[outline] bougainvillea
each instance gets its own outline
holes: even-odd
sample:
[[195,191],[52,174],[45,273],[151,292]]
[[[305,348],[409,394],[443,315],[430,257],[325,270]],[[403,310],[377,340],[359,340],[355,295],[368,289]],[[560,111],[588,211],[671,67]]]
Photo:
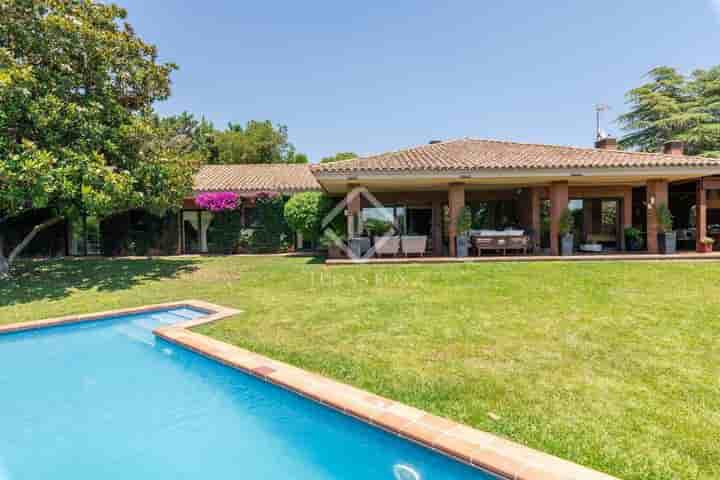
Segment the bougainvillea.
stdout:
[[236,193],[230,192],[214,192],[201,194],[196,197],[195,202],[201,208],[214,212],[220,212],[234,210],[238,208],[240,204],[240,197]]

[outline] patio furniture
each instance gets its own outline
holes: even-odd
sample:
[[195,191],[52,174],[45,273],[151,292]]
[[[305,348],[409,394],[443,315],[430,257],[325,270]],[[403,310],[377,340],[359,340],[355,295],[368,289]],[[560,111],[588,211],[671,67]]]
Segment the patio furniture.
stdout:
[[525,256],[528,250],[529,242],[529,236],[523,235],[521,236],[511,236],[507,237],[508,244],[505,250],[515,250],[522,251]]
[[596,243],[586,243],[579,246],[579,250],[583,252],[596,253],[601,253],[603,252],[603,248],[602,244]]
[[352,237],[349,242],[351,251],[354,256],[359,257],[363,256],[366,252],[370,250],[371,246],[370,237]]
[[612,233],[588,233],[586,237],[587,244],[602,243],[611,243],[616,242],[616,235]]
[[507,230],[503,231],[481,230],[476,230],[471,233],[472,242],[476,249],[478,257],[481,255],[483,250],[489,250],[502,251],[504,255],[509,250],[521,251],[526,255],[530,244],[529,236],[524,234],[524,230]]
[[390,255],[395,256],[400,252],[401,236],[383,236],[381,237],[374,237],[374,243],[375,253],[377,256]]
[[427,247],[427,236],[401,236],[401,248],[402,252],[405,256],[412,255],[424,255]]

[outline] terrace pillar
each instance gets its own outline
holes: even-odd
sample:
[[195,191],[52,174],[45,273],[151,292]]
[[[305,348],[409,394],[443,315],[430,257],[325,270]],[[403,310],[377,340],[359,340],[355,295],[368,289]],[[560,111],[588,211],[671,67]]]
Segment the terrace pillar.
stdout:
[[449,223],[448,227],[449,247],[450,256],[455,258],[456,254],[457,220],[460,213],[465,204],[465,188],[464,184],[458,183],[454,183],[449,186],[449,194],[448,198],[449,208]]
[[668,183],[664,180],[647,180],[647,196],[646,200],[647,206],[647,249],[648,253],[659,253],[658,240],[658,220],[656,212],[657,206],[663,204],[668,205]]
[[701,243],[702,238],[707,235],[707,191],[704,184],[704,179],[700,178],[697,182],[696,187],[696,250],[701,251],[702,244]]
[[433,201],[432,206],[432,246],[433,256],[442,256],[443,252],[443,247],[442,243],[443,239],[442,230],[443,221],[442,217],[443,213],[442,204],[440,201]]
[[551,255],[560,255],[560,221],[563,211],[568,208],[569,201],[568,182],[553,182],[550,187],[551,217],[551,240],[550,238]]
[[184,225],[183,216],[183,210],[181,210],[176,214],[177,230],[177,239],[176,254],[178,255],[182,254],[184,249],[183,234]]
[[586,237],[582,240],[589,242],[588,238],[587,238],[590,233],[593,232],[593,222],[594,204],[593,200],[587,199],[583,199],[583,231]]
[[622,231],[620,233],[620,238],[623,251],[624,250],[628,250],[629,245],[626,245],[625,235],[624,232],[626,228],[632,228],[632,187],[625,187],[623,190]]
[[542,191],[541,188],[534,187],[530,189],[530,203],[531,213],[530,211],[531,227],[533,232],[532,241],[533,252],[538,252],[541,247],[541,195]]
[[357,194],[353,194],[355,188],[357,188],[357,185],[348,185],[349,191],[346,196],[347,212],[347,225],[348,239],[352,238],[357,235],[362,233],[359,219],[361,211],[361,196]]

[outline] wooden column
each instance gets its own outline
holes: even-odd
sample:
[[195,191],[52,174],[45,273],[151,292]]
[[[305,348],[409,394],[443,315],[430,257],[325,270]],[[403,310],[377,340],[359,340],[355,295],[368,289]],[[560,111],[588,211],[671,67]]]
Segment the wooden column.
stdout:
[[701,241],[703,237],[707,236],[707,191],[704,184],[704,179],[700,178],[696,184],[696,250],[701,252]]
[[451,257],[455,257],[457,253],[456,250],[456,241],[457,231],[456,227],[458,217],[465,204],[465,189],[464,184],[456,183],[449,186],[448,202],[449,208],[449,223],[448,227],[449,241],[449,251]]
[[182,208],[178,213],[176,219],[178,227],[177,233],[178,235],[178,241],[176,250],[176,254],[180,255],[184,252],[183,231],[184,227],[183,212]]
[[585,235],[584,241],[588,241],[588,234],[593,231],[593,221],[594,205],[594,201],[590,199],[583,199],[583,232]]
[[362,199],[360,195],[354,194],[354,190],[357,186],[357,185],[348,184],[349,190],[346,196],[347,210],[347,223],[348,239],[352,238],[356,235],[360,234],[362,231],[355,231],[360,229],[360,222],[359,218],[361,210],[361,203]]
[[533,232],[533,236],[532,240],[533,244],[533,252],[540,252],[541,244],[541,195],[542,189],[538,187],[534,187],[530,189],[530,201],[531,211],[530,215],[531,219],[531,225]]
[[628,250],[629,245],[626,245],[625,235],[624,232],[626,228],[632,228],[632,187],[625,187],[623,190],[623,200],[622,211],[621,226],[622,226],[620,234],[621,244],[623,250]]
[[442,256],[443,252],[443,246],[442,242],[443,238],[442,232],[443,224],[443,214],[442,203],[439,201],[432,201],[432,248],[433,256]]
[[550,187],[551,217],[551,237],[550,241],[551,247],[551,255],[560,255],[560,218],[564,210],[568,208],[569,201],[568,186],[568,182],[553,182]]
[[647,180],[647,187],[647,249],[649,253],[659,253],[657,234],[658,236],[658,222],[656,212],[657,206],[663,204],[668,205],[668,183],[664,180]]

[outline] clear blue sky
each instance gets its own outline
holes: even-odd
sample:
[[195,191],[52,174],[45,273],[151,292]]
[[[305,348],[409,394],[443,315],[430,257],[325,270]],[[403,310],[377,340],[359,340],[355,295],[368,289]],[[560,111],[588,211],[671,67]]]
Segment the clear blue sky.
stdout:
[[612,133],[620,133],[611,120],[625,109],[624,92],[640,83],[650,67],[665,64],[687,71],[720,63],[720,0],[534,0],[497,2],[470,0],[270,1],[205,0],[198,2],[183,0],[117,0],[129,10],[130,21],[141,36],[159,47],[161,59],[178,63],[172,98],[158,106],[162,113],[178,113],[185,110],[205,116],[222,128],[229,121],[268,119],[288,126],[291,141],[313,161],[339,151],[378,153],[441,139],[467,136],[583,146],[592,145],[594,125],[593,104],[602,102],[612,105],[605,127]]

